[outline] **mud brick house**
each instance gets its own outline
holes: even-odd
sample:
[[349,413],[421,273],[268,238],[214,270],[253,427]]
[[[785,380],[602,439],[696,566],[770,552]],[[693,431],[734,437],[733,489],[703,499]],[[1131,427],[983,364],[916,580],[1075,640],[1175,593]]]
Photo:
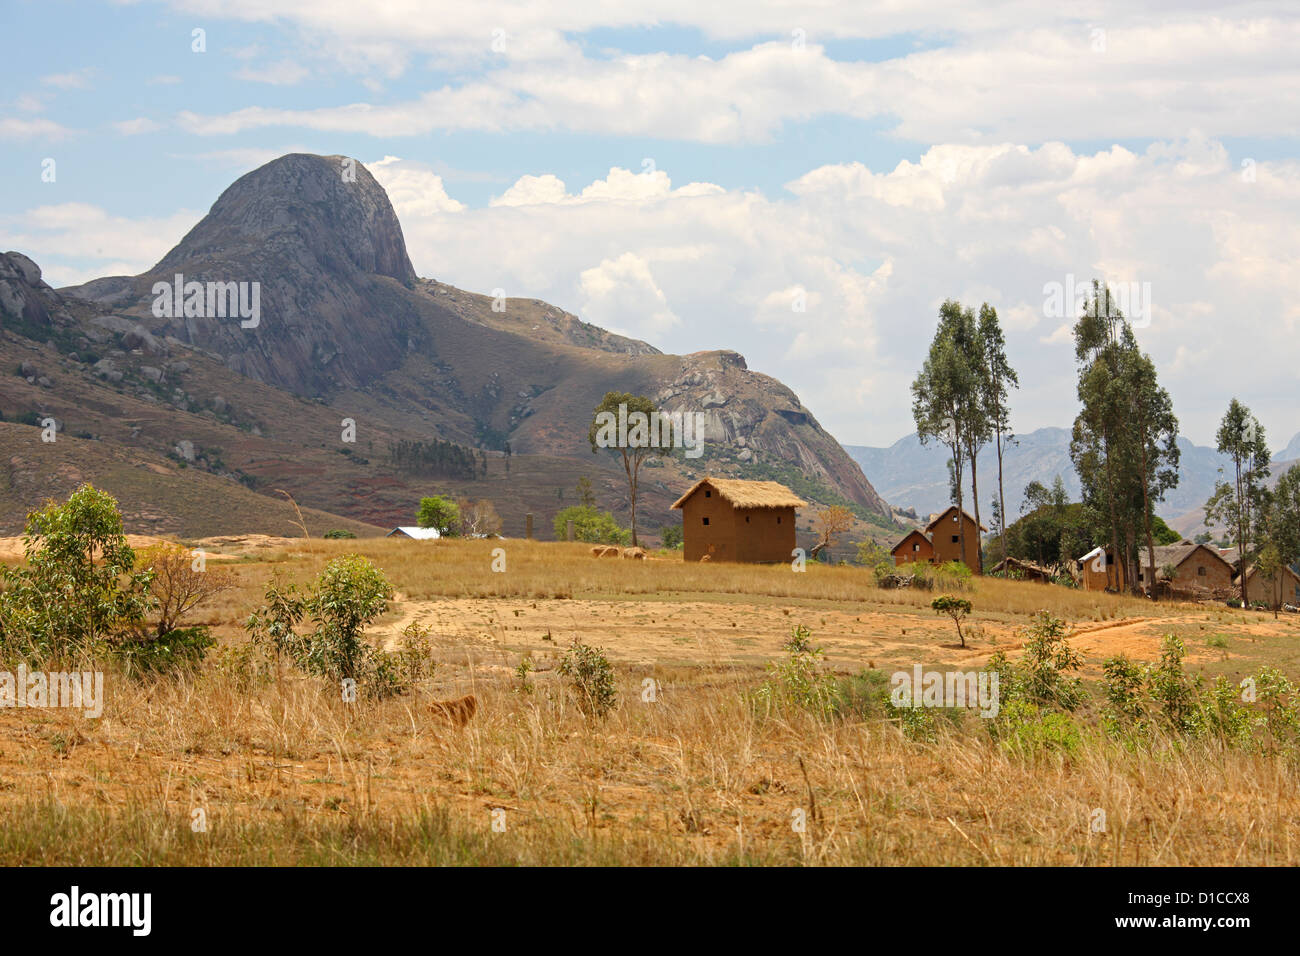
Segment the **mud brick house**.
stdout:
[[711,561],[769,563],[789,561],[796,546],[795,510],[807,504],[782,484],[770,481],[752,481],[706,477],[693,484],[671,507],[683,511],[684,560],[696,562],[707,556]]
[[1099,546],[1078,559],[1080,567],[1082,589],[1087,590],[1103,591],[1107,590],[1118,591],[1122,586],[1122,571],[1119,565],[1114,561],[1109,549]]
[[1008,557],[994,566],[992,570],[994,574],[1004,574],[1008,577],[1017,580],[1033,581],[1043,583],[1051,583],[1053,579],[1052,572],[1032,562],[1012,557]]
[[933,561],[934,555],[934,548],[930,540],[920,530],[912,530],[891,551],[897,567],[909,563],[928,563]]
[[[934,561],[939,564],[958,560],[977,573],[982,573],[979,562],[980,542],[980,532],[988,530],[977,524],[972,516],[964,511],[959,512],[955,505],[933,517],[925,530],[931,541],[934,549]],[[962,552],[962,527],[964,523],[965,553]]]
[[[1184,540],[1178,543],[1154,548],[1157,585],[1166,584],[1174,591],[1193,592],[1204,590],[1213,591],[1229,591],[1233,588],[1234,567],[1215,550],[1207,546]],[[1149,588],[1147,549],[1142,549],[1139,556],[1138,586],[1144,589]],[[1172,577],[1166,571],[1171,568],[1173,572]]]
[[[1247,594],[1251,603],[1262,602],[1269,606],[1284,605],[1300,606],[1300,577],[1293,568],[1285,565],[1276,577],[1263,574],[1255,565],[1250,565],[1247,575]],[[1234,580],[1240,594],[1242,580],[1239,573]]]
[[[932,517],[924,532],[912,530],[891,550],[896,566],[923,561],[940,564],[952,561],[961,561],[976,573],[982,573],[979,562],[980,532],[988,529],[977,524],[968,513],[952,506],[943,512]],[[965,527],[965,555],[961,551],[962,523]]]

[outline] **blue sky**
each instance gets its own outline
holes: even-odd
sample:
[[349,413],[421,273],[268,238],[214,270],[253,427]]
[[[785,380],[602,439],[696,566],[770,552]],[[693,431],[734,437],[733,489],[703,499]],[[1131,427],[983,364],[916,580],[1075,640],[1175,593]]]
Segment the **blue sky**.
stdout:
[[[617,9],[585,2],[432,7],[416,3],[270,0],[105,3],[5,0],[0,21],[13,43],[0,105],[0,245],[32,255],[55,286],[148,267],[168,250],[237,176],[286,151],[342,153],[365,161],[392,195],[418,272],[471,289],[541,298],[675,353],[728,346],[788,384],[842,442],[886,444],[911,429],[906,394],[944,297],[998,306],[1023,377],[1018,428],[1068,424],[1074,413],[1071,352],[1062,321],[1044,309],[1045,287],[1071,276],[1149,283],[1152,313],[1140,337],[1161,368],[1189,437],[1204,444],[1232,394],[1256,408],[1278,446],[1300,429],[1295,398],[1300,344],[1300,174],[1297,162],[1300,20],[1286,3],[1090,3],[1061,14],[1014,1],[974,7],[924,0],[902,7],[660,3]],[[205,30],[206,52],[193,52],[193,29]],[[41,181],[47,159],[56,162],[54,182]]]

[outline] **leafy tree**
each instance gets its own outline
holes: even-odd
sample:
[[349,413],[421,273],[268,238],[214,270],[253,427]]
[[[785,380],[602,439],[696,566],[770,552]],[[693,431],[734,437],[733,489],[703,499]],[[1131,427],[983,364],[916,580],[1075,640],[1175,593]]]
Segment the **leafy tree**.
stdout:
[[1206,523],[1221,522],[1229,525],[1234,530],[1242,575],[1242,600],[1244,606],[1249,607],[1248,588],[1245,572],[1251,554],[1249,536],[1254,515],[1260,510],[1266,480],[1269,476],[1270,454],[1265,439],[1264,429],[1248,408],[1233,397],[1216,434],[1217,450],[1233,459],[1233,483],[1217,482],[1215,492],[1206,504]]
[[1154,572],[1153,506],[1177,483],[1178,460],[1177,425],[1168,393],[1158,385],[1153,362],[1140,351],[1129,323],[1113,303],[1109,290],[1094,279],[1092,297],[1074,327],[1076,359],[1078,364],[1078,394],[1082,407],[1074,423],[1070,453],[1081,482],[1085,509],[1098,537],[1109,540],[1124,583],[1136,582],[1139,532],[1146,541],[1149,568]]
[[[306,592],[300,594],[294,586],[283,587],[275,580],[267,587],[265,604],[252,613],[245,626],[255,641],[269,644],[277,655],[285,655],[306,672],[334,681],[351,679],[380,696],[392,690],[392,661],[364,637],[365,628],[385,611],[393,595],[393,587],[374,563],[359,555],[344,555],[329,562]],[[296,629],[304,622],[310,622],[311,631],[300,635]]]
[[38,661],[89,658],[143,627],[144,617],[152,602],[148,590],[152,576],[151,571],[135,569],[135,553],[127,543],[116,499],[86,483],[76,490],[63,505],[53,501],[29,515],[24,535],[25,566],[2,570],[4,589],[0,594],[0,648],[21,658]]
[[998,466],[998,496],[994,510],[995,522],[1001,542],[1002,557],[1007,555],[1005,519],[1006,515],[1003,466],[1005,444],[1016,442],[1011,432],[1008,399],[1010,389],[1019,387],[1018,376],[1007,358],[1005,340],[996,310],[985,303],[980,308],[978,332],[984,361],[982,387],[982,398],[988,423],[994,433]]
[[577,493],[580,504],[586,507],[594,509],[596,508],[597,501],[592,482],[588,476],[580,476],[577,482]]
[[964,635],[961,629],[961,621],[971,613],[973,609],[972,602],[966,599],[945,595],[934,599],[931,604],[932,609],[941,614],[946,614],[954,620],[961,645],[965,649]]
[[678,524],[660,526],[660,534],[662,546],[667,549],[672,550],[682,547],[684,538],[682,525]]
[[422,498],[417,513],[417,523],[420,527],[436,529],[441,537],[453,537],[459,534],[461,519],[460,509],[456,502],[445,496],[437,495]]
[[[619,454],[628,480],[631,518],[631,542],[634,547],[638,544],[636,518],[640,466],[646,458],[669,451],[655,446],[652,435],[646,434],[643,439],[633,433],[631,416],[635,413],[643,414],[648,421],[653,421],[658,411],[652,400],[647,397],[612,391],[607,393],[593,411],[593,417],[589,430],[589,442],[593,454],[597,453],[600,447],[612,448]],[[626,441],[610,443],[605,440],[607,433],[602,421],[611,415],[616,422],[620,415],[621,408],[626,415],[629,426]]]
[[1046,568],[1055,568],[1059,573],[1071,567],[1073,560],[1091,548],[1091,532],[1085,508],[1080,503],[1071,503],[1062,479],[1058,474],[1050,488],[1037,481],[1032,481],[1026,486],[1021,509],[1023,516],[1007,528],[1007,546],[1011,556],[1032,561]]
[[[955,502],[960,510],[964,508],[963,491],[964,462],[968,448],[974,439],[968,438],[967,431],[973,429],[979,433],[983,418],[978,399],[980,373],[970,360],[970,343],[976,339],[973,313],[951,298],[941,305],[938,326],[922,368],[911,387],[913,402],[912,410],[918,436],[923,446],[933,440],[943,444],[949,451]],[[965,555],[965,521],[959,523],[960,548]]]
[[600,513],[593,507],[579,505],[567,507],[558,512],[554,520],[554,531],[556,540],[567,540],[567,521],[572,520],[575,526],[575,539],[584,542],[621,545],[628,543],[631,536],[629,530],[620,527],[610,512]]
[[815,557],[832,545],[836,536],[851,529],[854,515],[847,507],[834,505],[817,509],[814,515],[814,527],[818,540],[811,550],[809,557]]
[[[1281,475],[1273,491],[1262,494],[1257,525],[1257,538],[1262,546],[1255,562],[1260,580],[1270,582],[1272,586],[1271,603],[1276,617],[1281,608],[1285,568],[1300,564],[1300,465],[1293,466]],[[1245,591],[1245,583],[1243,578],[1243,595]]]
[[857,544],[856,559],[857,563],[866,567],[873,568],[883,565],[891,569],[895,566],[890,552],[871,539],[867,539]]

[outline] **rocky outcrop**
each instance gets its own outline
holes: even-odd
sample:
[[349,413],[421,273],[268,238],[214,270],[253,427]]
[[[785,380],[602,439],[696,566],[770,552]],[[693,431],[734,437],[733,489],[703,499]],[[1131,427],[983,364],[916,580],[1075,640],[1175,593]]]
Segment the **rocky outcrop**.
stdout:
[[[419,309],[407,291],[416,281],[399,224],[386,193],[364,166],[345,157],[289,154],[243,176],[222,193],[209,212],[151,271],[128,281],[116,276],[65,291],[137,316],[156,337],[168,336],[222,355],[233,370],[302,395],[323,395],[339,388],[363,387],[401,363],[420,328]],[[173,301],[160,317],[154,284],[174,285],[179,274],[185,283],[247,283],[246,305],[257,304],[258,316],[215,313],[225,294],[201,297],[202,308],[191,309]]]
[[28,257],[16,252],[0,253],[0,317],[33,325],[49,325],[52,321],[47,297],[50,287],[42,280],[40,267]]

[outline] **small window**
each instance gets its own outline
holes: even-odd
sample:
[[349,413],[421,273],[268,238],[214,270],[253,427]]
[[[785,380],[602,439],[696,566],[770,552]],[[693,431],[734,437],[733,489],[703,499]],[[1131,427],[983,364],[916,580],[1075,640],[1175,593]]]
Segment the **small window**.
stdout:
[[710,519],[707,515],[701,519],[703,520],[702,521],[703,525],[709,525],[710,523]]
[[780,524],[782,519],[781,518],[780,516],[777,516],[777,524]]
[[1207,571],[1204,566],[1198,566],[1197,572],[1198,576],[1207,576]]
[[706,489],[705,492],[705,497],[707,498],[711,497],[711,490]]
[[952,535],[952,543],[956,544],[960,543],[960,535]]
[[919,543],[918,543],[913,542],[912,548],[913,552],[919,552]]
[[745,521],[746,523],[750,523],[750,517],[751,516],[747,515],[745,517]]
[[954,513],[952,517],[952,522],[957,523],[959,519],[958,515]]

